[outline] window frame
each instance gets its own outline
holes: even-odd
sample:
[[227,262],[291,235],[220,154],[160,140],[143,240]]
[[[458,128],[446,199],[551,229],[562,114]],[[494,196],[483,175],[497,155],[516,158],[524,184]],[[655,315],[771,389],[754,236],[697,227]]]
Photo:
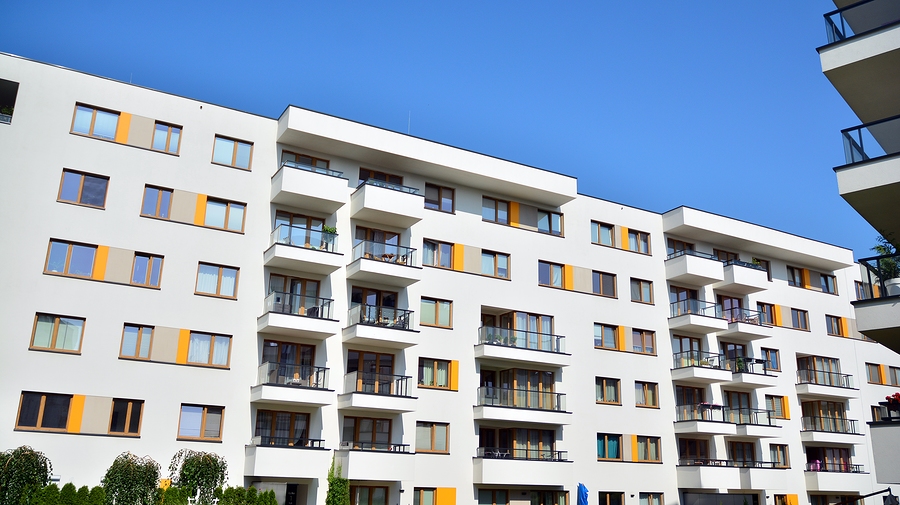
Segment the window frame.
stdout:
[[[645,463],[662,463],[661,446],[661,437],[636,435],[638,450],[634,456],[636,462]],[[646,447],[645,452],[649,458],[651,454],[650,448],[654,445],[656,446],[656,451],[657,459],[640,459],[640,448],[643,442]]]
[[[308,447],[311,439],[310,434],[310,414],[303,412],[297,412],[274,410],[267,408],[258,408],[253,423],[254,437],[267,437],[271,439],[286,438],[293,440],[286,445],[289,447]],[[289,437],[276,437],[278,414],[287,414],[289,417]],[[264,427],[260,426],[260,420],[261,414],[268,414],[272,416],[269,425]],[[297,433],[297,419],[302,419],[305,427],[301,429],[301,433]],[[303,445],[295,445],[295,442],[303,441]],[[266,434],[261,433],[264,430]],[[277,446],[274,442],[272,445]]]
[[787,282],[789,286],[804,288],[803,287],[802,273],[803,269],[796,267],[786,265]]
[[[364,167],[360,167],[357,174],[358,176],[358,182],[357,187],[361,186],[369,180],[379,181],[384,183],[402,186],[404,178],[401,176],[382,171]],[[364,170],[369,176],[365,178],[362,177]]]
[[822,292],[827,294],[838,295],[837,284],[837,280],[835,275],[823,273],[819,273],[820,277],[820,287]]
[[[183,127],[181,126],[159,121],[155,121],[153,136],[151,140],[151,150],[176,156],[180,156],[180,144],[182,137]],[[158,149],[154,147],[156,142],[156,135],[160,132],[159,126],[166,127],[166,134],[165,145],[163,149]],[[175,152],[170,150],[173,129],[178,129]]]
[[[207,197],[204,213],[204,220],[203,227],[219,230],[237,233],[244,233],[245,226],[246,222],[247,206],[245,203],[215,198]],[[209,216],[209,207],[210,203],[225,204],[224,224],[223,228],[218,226],[206,223]],[[240,229],[232,229],[228,227],[233,206],[241,206],[242,219]]]
[[[617,492],[599,491],[598,497],[599,505],[624,505],[625,501],[624,492]],[[610,499],[614,495],[618,495],[619,498],[617,502]]]
[[[18,409],[15,424],[15,430],[30,431],[38,431],[64,433],[67,432],[68,423],[71,412],[71,403],[74,395],[65,394],[49,393],[30,391],[22,391],[20,394],[20,399],[18,403]],[[47,398],[51,396],[56,397],[68,397],[68,408],[66,414],[66,427],[58,428],[43,427],[44,416]],[[36,419],[35,426],[20,425],[25,394],[41,396],[39,408]]]
[[[44,267],[45,274],[85,279],[92,279],[94,271],[94,264],[96,261],[96,256],[98,249],[98,245],[55,239],[51,238],[48,244],[47,254]],[[93,249],[93,257],[91,263],[91,272],[87,275],[82,275],[69,273],[71,262],[72,254],[75,246]],[[66,244],[67,249],[63,272],[56,272],[48,270],[52,248],[54,243]]]
[[[791,307],[791,328],[804,331],[810,331],[809,322],[808,311]],[[800,326],[794,326],[795,317],[795,313],[797,321],[800,323]]]
[[751,262],[753,262],[759,266],[764,267],[767,273],[768,281],[772,282],[772,265],[770,260],[767,260],[756,257],[751,257]]
[[[86,322],[86,318],[38,312],[35,315],[29,348],[31,350],[63,353],[80,355],[82,348],[84,338]],[[55,347],[59,333],[59,327],[61,319],[81,320],[81,332],[79,336],[78,346],[78,350],[60,349]],[[53,318],[53,327],[51,331],[49,347],[39,347],[35,345],[35,337],[37,333],[38,325],[38,318],[41,316],[48,316]]]
[[[132,269],[129,283],[134,286],[156,289],[161,289],[161,283],[164,261],[164,256],[147,253],[135,252],[133,260]],[[147,258],[147,262],[146,283],[139,283],[135,282],[135,271],[139,257],[142,258]],[[154,273],[154,264],[158,265],[158,271],[155,272],[157,279],[157,284],[152,284],[152,280]],[[157,263],[153,260],[159,260]]]
[[[191,330],[189,335],[188,346],[188,355],[185,362],[186,365],[196,366],[227,369],[230,368],[230,357],[232,350],[232,336],[209,333]],[[194,361],[190,361],[191,351],[191,345],[194,335],[202,335],[210,337],[209,350],[208,358],[206,362]],[[225,365],[213,364],[216,342],[221,339],[228,341],[228,353]]]
[[[880,364],[865,362],[866,371],[867,379],[867,383],[871,384],[875,384],[879,385],[886,384],[885,378],[882,377],[881,368]],[[874,380],[873,379],[873,370],[875,375]]]
[[900,367],[888,366],[888,377],[886,379],[889,385],[896,386],[900,386]]
[[[418,446],[418,436],[416,436],[415,453],[450,454],[450,438],[449,423],[425,421],[416,421],[416,428],[417,432],[420,425],[430,427],[430,449],[420,449]],[[445,430],[445,438],[446,450],[441,450],[435,449],[436,436],[437,431],[442,428]]]
[[[628,229],[628,236],[629,246],[628,250],[637,253],[647,255],[652,255],[652,252],[650,238],[650,233],[638,230]],[[636,250],[631,249],[631,243],[633,233],[635,237],[635,241],[639,248]],[[640,249],[642,244],[646,244],[646,251]]]
[[[603,437],[604,456],[601,456],[598,451],[597,458],[598,461],[623,461],[623,452],[622,442],[623,436],[622,434],[602,433],[597,433],[597,438],[599,442],[600,437]],[[608,449],[610,439],[616,439],[618,442],[618,457],[608,457],[609,450]]]
[[[105,210],[105,205],[108,197],[108,193],[110,177],[72,169],[63,168],[57,198],[57,202],[80,206],[95,209]],[[105,181],[105,185],[103,195],[103,205],[95,205],[88,203],[81,202],[83,196],[84,184],[88,177]],[[63,191],[66,175],[68,173],[80,176],[76,201],[63,199]]]
[[[787,444],[774,444],[770,443],[769,446],[770,458],[775,468],[790,468],[789,449]],[[772,458],[772,456],[777,454],[778,458]]]
[[[451,390],[452,361],[448,360],[433,358],[419,357],[417,372],[417,387],[420,388],[447,390]],[[448,374],[446,386],[437,385],[437,372],[439,363],[446,363]],[[432,370],[432,375],[435,379],[435,385],[430,385],[424,384],[421,371],[430,363]]]
[[[764,360],[766,361],[767,369],[773,371],[781,371],[781,364],[780,353],[778,349],[770,348],[761,348]],[[777,368],[768,368],[768,365],[771,364],[771,357],[774,353]]]
[[[594,333],[594,349],[600,349],[619,350],[618,345],[618,340],[619,326],[602,323],[594,323],[595,332]],[[603,329],[611,328],[613,331],[613,347],[608,347],[604,345],[604,333]],[[601,328],[600,342],[601,344],[600,346],[596,346],[597,340],[596,330],[598,326]]]
[[[617,274],[594,270],[592,272],[592,294],[610,298],[617,298]],[[605,276],[613,278],[612,279],[613,294],[608,294],[603,292],[603,280]],[[595,278],[598,279],[595,286]],[[594,290],[596,286],[599,289]]]
[[[140,438],[144,409],[144,400],[113,398],[110,409],[110,416],[108,426],[108,434],[112,436],[129,437]],[[115,412],[116,402],[127,402],[126,417],[124,423],[125,431],[120,432],[112,430],[113,416]],[[138,415],[139,416],[138,423],[137,432],[130,432],[129,429],[131,425],[132,416],[134,411],[134,405],[140,404]]]
[[[565,265],[542,260],[538,260],[538,285],[540,286],[560,289],[564,289],[565,285]],[[559,269],[559,276],[560,284],[558,285],[553,284],[554,272],[555,267]],[[544,269],[546,269],[548,279],[550,280],[550,283],[541,283],[542,274]]]
[[[211,159],[211,163],[216,165],[229,167],[247,171],[252,171],[253,154],[254,148],[254,143],[248,141],[222,135],[218,134],[214,134],[214,139]],[[215,161],[216,155],[216,145],[218,139],[229,141],[233,143],[231,159],[231,163],[227,164]],[[242,167],[236,164],[237,160],[238,147],[241,143],[249,146],[250,150],[246,167]]]
[[[424,192],[425,198],[424,209],[433,210],[450,214],[455,214],[455,190],[456,189],[425,182],[425,190]],[[429,206],[428,193],[429,187],[438,191],[438,199],[437,204],[430,204],[433,206]],[[450,192],[450,198],[451,206],[450,210],[443,209],[442,206],[444,199],[444,192],[445,190]]]
[[[222,442],[222,437],[224,430],[224,414],[225,406],[220,406],[204,405],[188,403],[181,403],[179,411],[179,419],[176,440],[212,442]],[[200,437],[194,437],[183,435],[181,429],[184,411],[184,407],[198,407],[202,408],[201,417],[201,422],[199,428]],[[205,436],[207,419],[210,409],[219,409],[220,418],[219,429],[219,433],[217,437],[209,437]]]
[[[650,305],[654,305],[653,282],[648,280],[635,278],[630,278],[631,294],[631,301],[633,302],[646,304]],[[643,298],[643,292],[644,284],[647,284],[649,289],[650,299],[645,301]],[[640,295],[640,299],[635,299],[634,297],[636,284],[637,282],[638,292]]]
[[[240,277],[240,268],[204,262],[198,262],[198,266],[195,281],[195,295],[212,297],[226,299],[237,300],[237,296]],[[212,293],[202,292],[198,290],[199,286],[199,280],[200,266],[209,266],[218,268],[216,293]],[[235,272],[234,295],[224,295],[220,294],[221,290],[224,269],[234,270]]]
[[646,505],[664,505],[664,493],[649,493],[643,492],[639,494],[639,499],[638,504],[642,505],[644,499],[646,501]]
[[[152,354],[153,336],[155,327],[128,323],[123,324],[122,338],[120,344],[119,359],[128,359],[144,361],[149,361]],[[135,343],[135,356],[128,356],[123,354],[125,334],[126,329],[130,327],[136,328],[138,329],[136,342]],[[145,330],[149,329],[149,335],[146,336],[150,341],[148,345],[147,357],[143,357],[139,356],[142,343],[145,338]]]
[[757,302],[757,310],[761,315],[763,324],[772,325],[772,326],[776,325],[775,317],[774,304],[763,302]]
[[[763,396],[766,409],[772,412],[772,418],[777,419],[789,419],[789,417],[785,415],[785,408],[786,397],[782,395],[771,395],[767,394]],[[781,409],[781,413],[779,414],[775,404]],[[773,409],[768,409],[770,401],[771,402]]]
[[[632,328],[632,352],[636,354],[641,354],[657,356],[657,351],[655,335],[655,331]],[[638,333],[641,337],[641,351],[634,351],[634,339]],[[652,351],[647,353],[647,340],[648,334],[650,339]]]
[[[511,279],[511,258],[509,254],[481,249],[482,257],[482,268],[484,263],[484,258],[487,254],[493,256],[494,274],[483,273],[483,267],[481,275],[495,278],[508,280]],[[506,257],[506,276],[499,275],[499,259],[502,255]]]
[[[171,216],[171,209],[174,191],[173,189],[160,187],[151,185],[145,185],[142,200],[140,214],[143,217],[147,217],[164,220],[170,220]],[[152,189],[157,191],[157,195],[155,207],[155,214],[147,214],[143,212],[146,205],[148,195],[147,190]],[[164,194],[168,194],[168,203],[165,210],[165,216],[161,215],[163,196]]]
[[[434,315],[435,313],[435,322],[426,322],[422,317],[425,311],[420,309],[419,325],[424,326],[449,329],[453,329],[453,301],[422,296],[420,299],[420,304],[427,302],[434,302],[435,306]],[[448,325],[440,325],[440,309],[441,304],[447,304],[449,312],[448,321]]]
[[[602,246],[616,248],[616,242],[615,225],[603,222],[591,220],[592,244],[600,245]],[[603,234],[601,232],[606,226],[609,229],[610,243],[608,244],[602,242],[602,238]],[[595,229],[596,231],[597,240],[594,242],[593,237]]]
[[[506,226],[510,226],[510,202],[505,200],[495,198],[482,195],[482,222],[490,222]],[[486,219],[484,215],[485,204],[485,200],[490,200],[494,202],[493,209],[494,219]],[[501,203],[506,205],[506,220],[500,220],[500,214],[499,207]]]
[[648,398],[648,391],[652,389],[652,395],[653,403],[643,403],[645,404],[638,403],[638,397],[636,392],[635,397],[635,407],[659,409],[659,390],[658,383],[635,380],[635,391],[640,384],[643,392],[643,396],[645,400]]
[[[70,129],[71,134],[108,141],[115,142],[115,135],[118,130],[119,122],[121,118],[121,111],[117,111],[76,102],[71,124]],[[95,129],[97,114],[98,111],[115,115],[116,117],[116,126],[112,137],[109,137],[95,134]],[[88,133],[78,132],[74,130],[76,119],[79,107],[91,110],[91,119]]]
[[[563,227],[564,229],[564,215],[560,212],[537,209],[537,216],[538,218],[537,222],[536,231],[539,233],[555,236],[564,237]],[[546,214],[549,227],[546,231],[540,229],[541,214]],[[559,226],[559,230],[554,230],[553,224],[554,220],[553,217],[558,217]]]
[[842,317],[825,314],[826,326],[826,333],[831,336],[846,337],[843,333]]
[[[449,270],[454,270],[454,254],[455,244],[431,239],[424,239],[422,254],[423,266],[427,266]],[[445,246],[449,246],[449,266],[444,266],[441,264],[445,258],[442,249]],[[430,246],[433,250],[433,262],[429,263],[425,261],[431,261],[431,260],[426,253],[426,244],[432,244]]]
[[[620,379],[607,377],[599,377],[595,377],[595,404],[614,405],[622,405],[621,398],[621,394]],[[604,396],[609,381],[614,382],[616,398],[612,401],[608,401],[604,398],[599,398],[596,393],[600,391],[604,392]]]

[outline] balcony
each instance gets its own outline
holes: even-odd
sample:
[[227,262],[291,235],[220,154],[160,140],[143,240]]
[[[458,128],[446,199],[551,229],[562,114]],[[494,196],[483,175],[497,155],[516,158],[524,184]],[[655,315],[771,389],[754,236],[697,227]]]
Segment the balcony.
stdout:
[[265,299],[265,314],[259,317],[257,321],[257,332],[292,337],[322,340],[337,333],[340,329],[339,321],[332,319],[332,312],[333,300],[275,291],[269,294]]
[[682,405],[676,406],[675,434],[735,435],[737,432],[735,424],[726,419],[724,406],[703,403],[702,404]]
[[369,179],[358,186],[351,196],[351,218],[404,229],[409,227],[423,219],[424,215],[424,200],[418,189],[400,185]]
[[839,462],[816,461],[806,463],[805,472],[806,487],[810,491],[830,491],[837,492],[858,491],[872,486],[872,477],[864,472],[862,465]]
[[801,418],[801,441],[828,444],[858,444],[866,442],[864,437],[859,433],[856,420],[850,420],[838,417],[829,417],[805,416]]
[[297,405],[320,406],[332,404],[335,400],[335,391],[327,389],[328,375],[329,368],[286,363],[264,362],[258,369],[257,385],[251,388],[251,402],[260,402],[285,405]]
[[665,264],[667,280],[681,284],[686,284],[696,286],[703,286],[724,280],[724,274],[722,262],[714,255],[691,250],[683,250],[668,255]]
[[291,439],[275,437],[265,437],[257,436],[252,439],[252,444],[245,447],[244,475],[251,476],[285,478],[307,478],[312,479],[320,477],[320,469],[331,466],[332,452],[322,447],[323,441],[316,439]]
[[877,341],[896,352],[900,352],[900,254],[872,257],[859,260],[862,276],[864,299],[852,302],[856,313],[858,331],[867,337]]
[[769,285],[768,275],[764,267],[747,262],[736,260],[730,260],[723,263],[724,280],[713,284],[713,288],[733,293],[744,295],[758,292],[767,289]]
[[872,422],[868,423],[876,477],[878,482],[900,482],[900,466],[897,462],[896,442],[900,436],[900,404],[893,402],[880,402]]
[[284,161],[279,169],[272,178],[271,189],[271,202],[319,212],[331,215],[347,202],[349,191],[349,181],[343,177],[341,172],[290,161]]
[[478,329],[478,339],[475,349],[475,358],[500,363],[505,363],[527,365],[549,365],[557,367],[569,366],[571,359],[571,355],[565,353],[565,337],[557,335],[504,328],[483,326]]
[[726,369],[724,355],[700,351],[686,351],[673,354],[673,368],[671,374],[673,380],[705,384],[730,381],[732,377],[731,371]]
[[741,388],[753,388],[774,387],[777,383],[777,377],[771,374],[768,368],[765,360],[748,357],[737,357],[725,361],[725,368],[733,373],[729,381],[729,386]]
[[677,484],[679,488],[706,489],[741,489],[740,473],[738,469],[732,465],[733,461],[702,458],[680,458],[676,468]]
[[388,348],[401,349],[416,345],[418,340],[418,332],[413,330],[413,311],[391,307],[368,305],[356,305],[349,310],[348,321],[349,327],[343,330],[343,342],[358,345],[371,345]]
[[728,328],[728,324],[722,315],[721,306],[696,299],[689,299],[670,303],[669,329],[705,334],[724,330]]
[[[409,451],[411,447],[406,444],[380,443],[353,441],[342,441],[339,450],[334,453],[335,468],[340,467],[341,477],[352,480],[390,482],[409,481],[413,480],[415,475],[415,459]],[[327,465],[318,468],[325,468]]]
[[399,375],[355,371],[344,375],[344,394],[338,395],[338,408],[346,408],[398,413],[415,411],[417,398],[411,396],[410,389],[410,382],[412,377]]
[[363,240],[357,240],[352,251],[352,261],[347,268],[347,278],[356,281],[368,282],[400,287],[407,287],[421,279],[421,267],[415,266],[415,249],[373,241]]
[[722,311],[723,315],[726,320],[728,325],[726,329],[717,333],[720,337],[728,337],[729,340],[736,340],[746,342],[770,337],[774,334],[772,327],[766,324],[764,316],[758,311],[741,308],[729,308]]
[[852,376],[845,374],[804,369],[797,370],[798,381],[796,387],[797,394],[816,397],[833,398],[855,398],[858,390],[852,387]]
[[279,225],[270,235],[269,247],[264,253],[264,266],[323,275],[331,274],[342,266],[344,262],[342,254],[336,253],[337,247],[337,234],[329,233],[297,226]]
[[781,428],[776,425],[773,412],[761,409],[741,408],[725,408],[725,417],[727,422],[731,422],[736,424],[736,435],[744,437],[769,438],[783,436],[780,432]]
[[496,448],[478,447],[476,456],[473,460],[473,472],[474,484],[481,485],[562,486],[571,479],[572,466],[559,463],[569,462],[566,451],[546,450],[534,450],[507,448]]
[[565,411],[565,393],[545,392],[532,390],[491,387],[479,387],[477,391],[477,403],[474,409],[474,419],[479,420],[526,422],[558,425],[571,424],[571,413]]

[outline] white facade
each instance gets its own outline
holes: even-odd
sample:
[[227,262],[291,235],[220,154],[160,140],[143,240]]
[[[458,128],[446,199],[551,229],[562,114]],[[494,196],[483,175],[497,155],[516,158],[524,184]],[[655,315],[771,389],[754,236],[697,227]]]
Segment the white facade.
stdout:
[[[0,79],[18,84],[12,120],[0,126],[0,147],[6,159],[1,210],[8,238],[2,270],[6,335],[0,342],[0,403],[8,424],[0,433],[0,449],[29,445],[48,454],[61,481],[95,485],[116,455],[127,450],[166,464],[180,447],[216,452],[228,459],[230,483],[275,488],[284,503],[324,504],[327,470],[333,457],[365,502],[412,505],[415,499],[465,503],[573,503],[578,482],[588,486],[590,505],[658,503],[701,503],[694,493],[746,495],[753,503],[819,505],[877,489],[866,422],[889,387],[867,382],[867,364],[880,365],[886,383],[900,356],[857,334],[851,302],[859,273],[846,249],[684,207],[660,214],[578,194],[574,178],[293,107],[274,120],[2,54]],[[104,202],[84,206],[87,192],[66,193],[64,169],[108,179]],[[148,255],[164,257],[158,286],[135,286],[135,263]],[[817,429],[804,429],[803,402],[832,402],[842,407]],[[154,331],[145,360],[127,356],[126,325]],[[798,356],[839,359],[840,376],[798,372]],[[779,351],[780,371],[737,373],[763,357],[763,348]],[[167,213],[146,206],[147,185],[173,191]],[[423,299],[452,304],[450,318],[425,321]],[[80,341],[64,340],[58,316],[84,320]],[[179,146],[153,145],[156,126],[179,129]],[[432,187],[453,189],[450,212],[432,208]],[[765,395],[784,397],[784,420],[768,418]],[[136,431],[116,416],[123,405],[142,408]],[[597,378],[619,381],[613,398],[598,402]],[[637,407],[636,381],[656,386],[655,399]],[[787,469],[771,464],[770,444],[787,445]],[[682,439],[705,441],[707,452],[679,455]],[[775,320],[753,319],[758,302],[779,307]],[[496,223],[485,217],[486,197],[506,207]],[[685,361],[673,358],[674,342],[700,346]],[[722,358],[722,342],[747,344],[743,355]],[[807,329],[790,329],[792,308],[808,313]],[[693,253],[668,255],[669,239],[692,244]],[[293,279],[282,290],[319,297],[272,293],[273,279]],[[376,310],[354,302],[354,288],[372,296]],[[295,428],[280,432],[265,414],[289,419]],[[614,293],[593,293],[610,287],[592,273],[614,274]],[[669,304],[673,286],[697,301]],[[684,406],[684,387],[703,395],[694,407]],[[739,255],[735,264],[709,257],[716,249]],[[270,343],[277,343],[281,364],[266,366]],[[834,295],[819,290],[821,275],[834,276]],[[422,447],[426,425],[432,423],[434,452]],[[298,225],[301,214],[307,228],[335,227],[337,239]],[[367,430],[368,420],[390,429],[382,439]],[[202,334],[216,335],[222,349],[204,347]],[[841,336],[828,335],[825,315],[835,318]],[[788,286],[788,266],[800,273],[800,286]],[[361,168],[382,182],[359,185]],[[222,202],[232,202],[220,227],[215,224]],[[287,151],[310,158],[283,166]],[[87,134],[80,134],[84,109],[91,113]],[[221,269],[211,282],[201,264]],[[598,436],[603,438],[608,458],[598,458]],[[76,255],[93,254],[85,272]],[[721,303],[740,303],[741,311],[722,310]],[[290,212],[295,227],[276,226]],[[770,276],[751,260],[768,260]],[[230,271],[239,270],[232,294]],[[508,392],[511,379],[524,390]],[[222,147],[234,148],[225,164]]]

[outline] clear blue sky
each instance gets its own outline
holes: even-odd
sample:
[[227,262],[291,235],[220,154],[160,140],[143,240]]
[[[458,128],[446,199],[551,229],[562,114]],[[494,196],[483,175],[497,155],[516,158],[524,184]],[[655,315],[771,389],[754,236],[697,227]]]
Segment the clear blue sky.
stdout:
[[832,167],[844,163],[839,130],[860,123],[823,75],[815,48],[826,43],[823,14],[835,7],[827,0],[704,1],[478,2],[237,2],[221,0],[214,2],[5,2],[0,50],[15,54],[276,118],[288,103],[402,132],[437,141],[579,177],[579,192],[662,213],[683,204],[854,249],[857,257],[870,255],[877,233],[839,197]]

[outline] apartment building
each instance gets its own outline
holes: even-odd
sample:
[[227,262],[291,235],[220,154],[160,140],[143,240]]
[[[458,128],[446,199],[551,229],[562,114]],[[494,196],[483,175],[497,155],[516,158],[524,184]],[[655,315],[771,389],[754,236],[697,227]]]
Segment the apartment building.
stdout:
[[7,421],[0,431],[2,448],[28,444],[48,454],[62,482],[95,484],[116,455],[127,450],[166,463],[180,448],[217,452],[229,462],[229,483],[274,489],[283,504],[324,504],[327,472],[333,458],[350,484],[355,505],[570,505],[579,482],[588,486],[590,505],[732,504],[741,505],[826,505],[878,489],[866,420],[900,372],[900,356],[860,335],[852,306],[861,277],[849,250],[685,206],[660,214],[580,194],[572,177],[290,106],[277,118],[267,118],[7,55],[0,55],[0,100],[12,107],[0,126],[0,149],[6,154],[0,208],[10,240],[2,270],[6,332],[0,343],[0,409]]

